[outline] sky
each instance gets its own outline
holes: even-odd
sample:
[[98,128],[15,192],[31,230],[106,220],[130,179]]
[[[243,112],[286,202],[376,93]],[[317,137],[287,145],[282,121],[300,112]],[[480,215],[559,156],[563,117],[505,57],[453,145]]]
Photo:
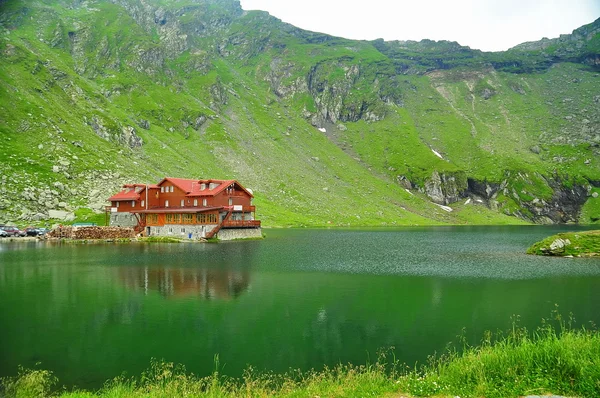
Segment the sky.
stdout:
[[266,10],[272,15],[299,28],[352,39],[419,40],[423,39],[456,41],[471,48],[487,51],[501,51],[527,41],[537,41],[544,37],[552,38],[567,33],[600,17],[600,0],[392,0],[239,0],[244,10]]

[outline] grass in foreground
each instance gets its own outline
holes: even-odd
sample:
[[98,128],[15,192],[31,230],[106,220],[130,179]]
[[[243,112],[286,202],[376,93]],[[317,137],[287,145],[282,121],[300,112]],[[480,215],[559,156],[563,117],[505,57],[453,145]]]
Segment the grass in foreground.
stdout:
[[516,326],[507,333],[487,334],[479,346],[464,346],[462,353],[453,348],[440,357],[430,359],[428,364],[414,369],[402,366],[396,361],[392,351],[382,353],[376,363],[362,366],[343,365],[317,372],[291,371],[283,375],[254,373],[251,367],[240,380],[220,375],[218,361],[215,372],[210,376],[202,378],[186,372],[185,367],[154,360],[149,369],[138,378],[119,377],[106,383],[100,391],[52,391],[58,380],[49,371],[20,369],[18,377],[3,379],[3,386],[7,397],[66,397],[70,398],[159,397],[350,397],[376,396],[395,397],[405,396],[516,397],[530,394],[539,395],[549,393],[581,397],[600,396],[600,333],[594,328],[571,328],[571,321],[565,322],[556,313],[552,322],[545,322],[533,332]]

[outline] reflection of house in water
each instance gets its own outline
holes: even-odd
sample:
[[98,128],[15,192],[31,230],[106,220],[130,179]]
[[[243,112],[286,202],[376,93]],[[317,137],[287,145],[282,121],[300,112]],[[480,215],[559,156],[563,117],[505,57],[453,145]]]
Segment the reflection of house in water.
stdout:
[[119,277],[128,288],[138,291],[142,291],[146,294],[153,290],[166,297],[181,296],[197,296],[204,299],[231,299],[237,297],[243,292],[248,289],[250,277],[250,271],[246,269],[221,269],[199,268],[141,267],[134,267],[130,268],[120,268]]

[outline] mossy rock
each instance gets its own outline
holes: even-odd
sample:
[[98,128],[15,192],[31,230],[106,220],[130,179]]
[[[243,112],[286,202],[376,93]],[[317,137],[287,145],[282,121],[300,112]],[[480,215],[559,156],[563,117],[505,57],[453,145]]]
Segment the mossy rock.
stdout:
[[551,236],[533,245],[527,250],[527,254],[570,257],[587,257],[600,256],[600,230],[563,233]]

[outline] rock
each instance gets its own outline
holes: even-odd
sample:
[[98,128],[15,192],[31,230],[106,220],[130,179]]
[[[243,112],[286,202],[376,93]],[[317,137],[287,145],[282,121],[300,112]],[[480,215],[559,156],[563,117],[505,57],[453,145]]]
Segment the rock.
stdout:
[[598,198],[599,196],[598,192],[593,192],[591,196],[593,197],[591,198]]
[[434,203],[444,205],[458,201],[462,197],[464,197],[464,193],[467,189],[467,182],[465,178],[464,182],[461,178],[456,178],[460,175],[446,174],[444,173],[440,175],[437,171],[434,171],[431,178],[425,182],[425,193]]
[[106,127],[105,128],[104,123],[101,118],[97,116],[93,116],[90,122],[86,120],[87,124],[91,126],[95,133],[100,137],[106,140],[110,140],[110,134]]
[[495,91],[487,88],[486,88],[482,91],[481,95],[483,99],[487,100],[496,94]]
[[75,219],[75,217],[74,213],[60,210],[49,210],[48,213],[48,217],[52,219],[56,219],[64,221],[71,221]]
[[539,146],[535,145],[536,146],[532,146],[530,149],[531,152],[536,154],[540,154],[541,150]]
[[138,122],[138,126],[143,129],[148,130],[150,129],[150,123],[149,121],[144,119],[140,119]]
[[43,220],[47,218],[47,215],[43,213],[35,213],[30,217],[32,221],[38,221]]
[[142,138],[138,136],[134,127],[130,126],[122,127],[122,133],[119,140],[121,144],[126,145],[133,149],[142,147],[143,143]]
[[558,238],[551,243],[550,248],[549,248],[551,252],[556,253],[560,253],[564,252],[565,245],[566,246],[567,246],[571,244],[571,243],[569,239],[562,240],[564,239]]
[[195,130],[199,130],[201,126],[205,123],[207,119],[205,115],[201,115],[195,119],[194,126]]
[[60,172],[61,168],[59,167],[61,166],[55,165],[52,167],[52,171],[55,173],[56,173]]
[[401,175],[400,175],[396,177],[398,183],[402,186],[407,190],[414,188],[410,180],[405,177],[407,176]]

